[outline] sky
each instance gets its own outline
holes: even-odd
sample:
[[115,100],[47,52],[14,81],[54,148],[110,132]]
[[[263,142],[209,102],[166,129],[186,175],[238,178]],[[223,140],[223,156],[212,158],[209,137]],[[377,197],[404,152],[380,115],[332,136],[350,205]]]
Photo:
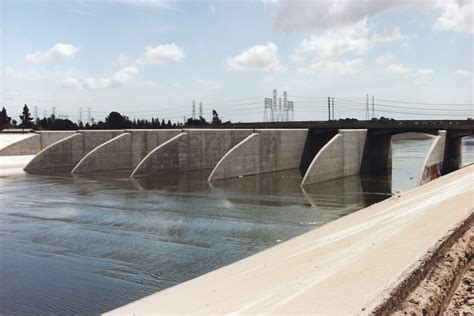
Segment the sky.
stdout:
[[327,97],[334,97],[335,118],[366,118],[367,94],[371,111],[373,95],[375,115],[403,119],[459,119],[473,116],[473,2],[469,0],[330,0],[308,1],[271,0],[259,1],[85,0],[0,0],[1,20],[0,24],[1,64],[0,99],[10,115],[16,119],[25,103],[37,116],[50,115],[54,106],[56,115],[86,122],[91,116],[98,120],[114,110],[133,118],[157,117],[179,122],[192,116],[192,101],[203,102],[203,115],[208,121],[214,108],[224,120],[241,121],[262,121],[264,117],[264,98],[271,97],[274,88],[280,97],[287,90],[289,100],[294,101],[295,120],[327,120]]

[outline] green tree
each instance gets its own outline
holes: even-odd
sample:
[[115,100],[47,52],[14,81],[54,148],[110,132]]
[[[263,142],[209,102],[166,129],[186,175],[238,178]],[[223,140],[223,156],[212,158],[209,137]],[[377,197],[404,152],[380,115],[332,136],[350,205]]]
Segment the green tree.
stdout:
[[21,123],[19,127],[24,128],[33,128],[34,126],[33,121],[33,117],[32,117],[30,112],[29,109],[25,103],[23,110],[22,115],[20,115]]
[[6,110],[4,106],[0,112],[0,130],[9,127],[11,122],[11,118],[7,115],[7,111]]
[[220,125],[222,123],[221,119],[220,119],[218,114],[217,111],[213,110],[212,113],[212,125]]

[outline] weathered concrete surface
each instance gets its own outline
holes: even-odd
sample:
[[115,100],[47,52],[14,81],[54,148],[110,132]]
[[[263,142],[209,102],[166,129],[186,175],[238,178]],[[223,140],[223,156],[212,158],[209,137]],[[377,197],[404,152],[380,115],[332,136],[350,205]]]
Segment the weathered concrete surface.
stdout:
[[15,142],[5,147],[0,149],[0,156],[28,155],[35,155],[43,149],[52,144],[62,139],[75,133],[75,131],[39,131]]
[[418,265],[420,257],[432,249],[437,242],[473,212],[472,197],[474,193],[472,183],[473,165],[411,190],[338,219],[307,233],[247,258],[189,281],[162,291],[111,311],[109,315],[155,314],[307,314],[369,314],[393,288],[402,282],[407,271]]
[[58,171],[63,172],[70,172],[81,159],[89,152],[101,144],[123,133],[123,130],[109,130],[93,131],[83,130],[78,133],[74,134],[47,147],[40,151],[36,157],[25,167],[25,170],[31,173],[54,172]]
[[260,134],[256,133],[253,133],[228,151],[217,164],[209,176],[208,181],[231,178],[248,175],[256,174],[260,173]]
[[80,133],[76,133],[48,146],[37,154],[28,164],[24,169],[25,171],[33,173],[51,169],[56,170],[67,168],[72,168],[83,156],[83,135]]
[[[247,138],[247,142],[242,143],[231,149],[232,152],[225,156],[213,170],[208,180],[210,181],[233,177],[292,169],[300,167],[308,133],[308,129],[257,129],[253,137]],[[241,166],[241,161],[247,161],[249,164],[245,166]]]
[[72,173],[84,173],[96,171],[100,171],[124,169],[134,169],[140,162],[150,151],[171,138],[179,134],[181,130],[177,129],[175,130],[126,130],[126,133],[120,135],[102,144],[95,148],[82,158],[78,165],[73,169]]
[[41,149],[43,149],[56,142],[67,137],[76,133],[76,131],[37,131],[36,133],[40,135],[41,137]]
[[442,175],[442,171],[444,160],[446,141],[446,131],[439,131],[439,136],[435,137],[431,146],[423,163],[420,174],[418,185],[421,185],[430,181],[437,178]]
[[182,133],[182,129],[171,129],[149,130],[144,129],[142,130],[132,129],[130,130],[126,130],[126,132],[131,133],[132,155],[132,166],[136,167],[147,154],[157,147],[170,139],[178,134]]
[[104,171],[111,170],[128,169],[132,168],[132,154],[131,133],[124,133],[98,146],[84,156],[76,165],[71,172],[73,174],[95,171]]
[[41,149],[41,135],[37,134],[30,134],[29,137],[22,139],[11,144],[1,149],[0,150],[0,156],[6,156],[27,155],[33,155],[38,153]]
[[339,130],[339,133],[318,152],[308,169],[301,183],[302,186],[339,178],[352,175],[359,174],[360,171],[367,130]]
[[183,129],[184,134],[174,138],[172,142],[166,142],[166,146],[159,145],[159,150],[154,150],[147,155],[134,171],[131,177],[156,173],[209,169],[213,168],[224,154],[230,149],[246,137],[251,134],[252,130],[240,129]]
[[155,173],[176,172],[185,169],[187,165],[188,151],[187,152],[188,137],[188,133],[180,133],[151,151],[138,165],[132,173],[130,177],[142,176]]

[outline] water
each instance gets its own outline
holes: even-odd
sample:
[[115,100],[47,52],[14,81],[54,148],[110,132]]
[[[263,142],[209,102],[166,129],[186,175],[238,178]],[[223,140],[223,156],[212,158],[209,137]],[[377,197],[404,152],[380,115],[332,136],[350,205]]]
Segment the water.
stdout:
[[221,181],[209,186],[206,180],[209,170],[180,174],[159,175],[134,182],[121,173],[96,174],[92,177],[9,175],[0,176],[0,284],[0,313],[40,314],[61,313],[98,314],[195,277],[248,256],[388,197],[394,192],[416,186],[417,179],[424,156],[430,145],[430,140],[396,142],[393,146],[393,173],[391,179],[376,178],[364,179],[354,176],[300,188],[302,176],[299,169]]

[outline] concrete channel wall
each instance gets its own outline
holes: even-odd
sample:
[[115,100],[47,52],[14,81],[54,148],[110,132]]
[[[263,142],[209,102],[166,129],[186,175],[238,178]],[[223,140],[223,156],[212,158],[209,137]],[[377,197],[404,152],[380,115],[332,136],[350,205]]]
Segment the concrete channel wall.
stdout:
[[81,131],[52,144],[40,151],[23,170],[32,173],[55,172],[55,171],[70,172],[79,161],[89,152],[101,144],[123,133],[123,130],[115,130],[93,131],[81,130]]
[[181,131],[179,128],[172,130],[126,130],[125,133],[109,140],[95,148],[85,155],[72,171],[72,173],[84,173],[97,171],[101,171],[125,169],[130,169],[135,168],[146,155],[151,151],[174,136],[178,135]]
[[132,177],[157,173],[209,169],[213,168],[226,152],[253,132],[249,129],[184,129],[182,133],[166,142],[148,154],[132,173]]
[[23,139],[17,141],[5,147],[0,150],[0,156],[30,155],[35,155],[43,149],[56,142],[62,139],[75,133],[75,131],[39,131]]
[[439,136],[435,137],[431,146],[423,163],[420,174],[419,179],[418,185],[421,185],[439,177],[442,175],[442,170],[444,161],[444,157],[446,144],[446,131],[439,131]]
[[367,131],[365,130],[339,130],[339,133],[330,140],[319,152],[313,160],[306,173],[301,183],[302,186],[321,182],[351,175],[359,174],[361,165]]
[[299,168],[301,163],[303,152],[308,134],[308,129],[257,129],[255,132],[233,148],[217,163],[208,180],[211,181],[248,175],[278,171],[290,169]]

